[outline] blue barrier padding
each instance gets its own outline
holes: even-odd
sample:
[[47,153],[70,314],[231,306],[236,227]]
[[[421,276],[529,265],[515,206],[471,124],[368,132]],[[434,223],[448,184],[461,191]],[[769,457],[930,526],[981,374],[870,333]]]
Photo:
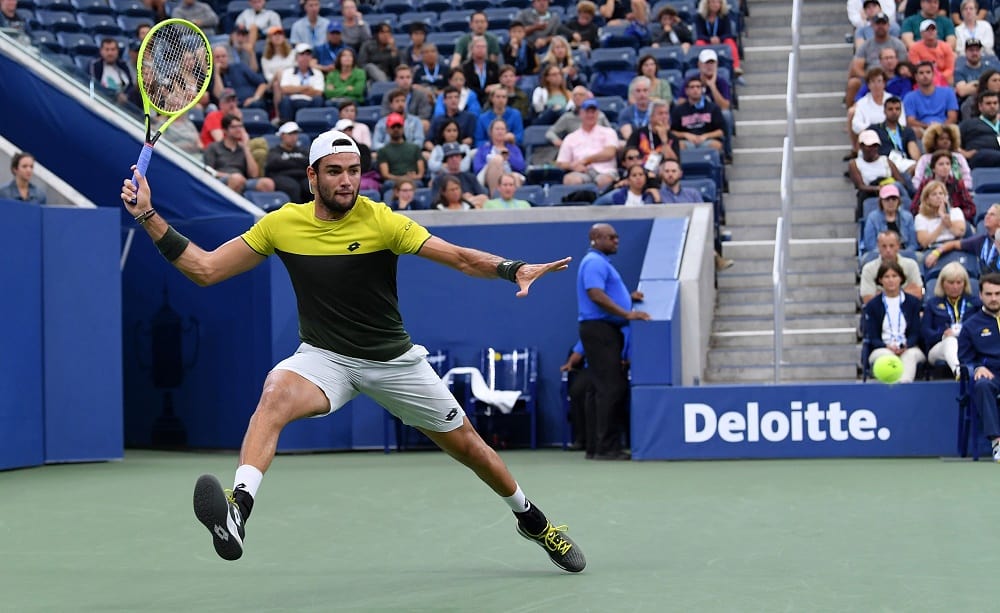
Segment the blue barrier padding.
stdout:
[[647,311],[653,319],[649,321],[632,321],[631,326],[631,385],[679,385],[681,381],[681,332],[679,282],[675,281],[643,281],[639,284],[645,300],[636,305],[636,309]]
[[679,278],[680,268],[689,220],[686,216],[676,218],[658,218],[653,221],[640,276],[643,281],[650,280],[675,280]]
[[34,466],[44,463],[43,384],[42,326],[42,247],[41,236],[42,218],[40,206],[0,199],[0,229],[4,236],[4,256],[0,261],[0,287],[5,288],[5,297],[0,302],[0,321],[4,327],[0,353],[0,469]]
[[123,458],[122,391],[121,279],[119,271],[119,216],[116,210],[43,207],[42,212],[43,284],[44,306],[44,380],[45,462],[93,461]]
[[641,386],[632,388],[631,424],[633,458],[640,460],[854,457],[952,456],[956,454],[958,412],[957,405],[958,384],[954,382],[921,382],[893,386],[857,383],[774,386],[721,386],[695,387]]

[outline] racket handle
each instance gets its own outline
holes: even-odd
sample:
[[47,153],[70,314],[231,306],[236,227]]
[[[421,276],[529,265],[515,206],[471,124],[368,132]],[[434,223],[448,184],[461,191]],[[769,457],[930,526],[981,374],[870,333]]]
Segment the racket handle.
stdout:
[[[136,172],[141,175],[145,176],[150,162],[153,149],[153,144],[145,143],[136,164],[137,167]],[[132,181],[134,187],[138,188],[137,181],[133,175]]]

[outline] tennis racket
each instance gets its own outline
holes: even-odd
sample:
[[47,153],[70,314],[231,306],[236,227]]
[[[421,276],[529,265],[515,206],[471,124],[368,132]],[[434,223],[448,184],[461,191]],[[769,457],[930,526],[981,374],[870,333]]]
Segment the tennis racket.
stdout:
[[[154,145],[162,134],[175,120],[193,107],[207,90],[212,72],[213,58],[209,41],[203,32],[191,22],[180,19],[168,19],[157,24],[147,33],[140,46],[137,65],[138,85],[143,102],[145,121],[145,143],[136,164],[138,173],[145,175],[150,161]],[[151,134],[151,111],[167,117],[165,121],[155,133]],[[134,176],[133,184],[137,186]]]

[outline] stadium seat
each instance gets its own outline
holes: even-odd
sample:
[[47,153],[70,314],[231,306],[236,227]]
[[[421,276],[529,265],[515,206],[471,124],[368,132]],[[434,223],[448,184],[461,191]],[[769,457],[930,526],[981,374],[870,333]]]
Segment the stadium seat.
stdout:
[[475,427],[487,442],[497,443],[498,432],[496,427],[499,422],[514,417],[525,417],[529,420],[530,448],[535,449],[537,445],[537,366],[538,360],[537,349],[528,347],[506,350],[485,349],[481,351],[480,368],[487,386],[492,390],[519,390],[521,394],[512,412],[505,415],[498,409],[480,401],[470,394],[466,398],[466,412]]
[[523,75],[519,75],[516,87],[527,93],[529,100],[532,96],[532,94],[539,84],[539,74],[527,74]]
[[[395,426],[396,451],[402,451],[407,447],[408,435],[415,430],[411,427],[407,426],[388,411],[383,411],[384,454],[390,453],[389,436],[391,426]],[[428,351],[426,359],[439,377],[451,370],[451,358],[448,351],[440,350]],[[430,440],[423,437],[427,444],[433,446]]]
[[513,7],[497,7],[495,8],[488,8],[483,11],[487,18],[490,29],[501,29],[508,30],[520,9]]
[[77,13],[77,19],[84,31],[92,35],[97,34],[103,34],[115,36],[122,35],[122,30],[116,19],[113,15],[105,14]]
[[981,221],[990,207],[991,206],[996,203],[1000,203],[1000,194],[990,193],[976,193],[972,195],[976,208],[976,215],[975,220],[977,224]]
[[252,137],[257,137],[265,134],[274,132],[274,127],[270,122],[267,112],[263,109],[251,108],[242,108],[243,124],[248,134]]
[[659,70],[682,70],[685,65],[685,55],[683,49],[678,44],[673,46],[655,47],[641,47],[636,54],[640,57],[647,55],[651,55],[656,59]]
[[381,195],[378,190],[372,189],[368,189],[366,190],[360,190],[359,195],[370,199],[376,202],[381,201]]
[[357,108],[357,120],[367,125],[372,130],[374,130],[376,124],[382,115],[381,106],[375,105],[370,106],[361,106]]
[[415,200],[411,206],[412,210],[428,210],[432,208],[432,203],[434,196],[434,190],[428,187],[421,188],[416,188],[414,196]]
[[268,0],[266,5],[268,9],[275,11],[281,18],[292,17],[300,17],[302,14],[300,0]]
[[[565,171],[553,165],[528,166],[525,171],[526,183],[532,185],[557,185],[562,183],[563,178]],[[551,204],[546,200],[545,204]]]
[[[147,25],[152,26],[155,22],[153,18],[145,16],[119,15],[117,19],[118,24],[121,28],[122,32],[132,37],[141,25]],[[225,42],[228,43],[228,36],[225,36]]]
[[117,14],[130,16],[143,17],[156,21],[154,12],[143,4],[142,0],[109,0],[109,7],[113,9]]
[[75,12],[76,8],[70,0],[34,0],[35,9],[40,10],[64,12]]
[[600,43],[602,48],[607,49],[612,49],[629,48],[638,49],[642,41],[636,36],[628,32],[629,24],[623,25],[608,25],[601,29]]
[[47,30],[33,30],[30,36],[33,44],[41,49],[50,51],[55,54],[64,54],[65,51],[56,37],[56,34]]
[[590,205],[593,201],[585,201],[581,200],[577,201],[566,201],[567,196],[579,191],[588,191],[592,192],[596,195],[598,192],[597,184],[589,183],[578,185],[568,185],[558,184],[549,186],[545,199],[549,205],[556,206]]
[[436,45],[441,58],[447,64],[454,52],[457,38],[454,32],[434,32],[428,34],[426,41]]
[[423,12],[437,12],[439,15],[454,8],[454,4],[449,0],[418,0],[416,9]]
[[187,112],[188,117],[198,130],[200,133],[205,118],[205,114],[202,107],[197,105]]
[[1000,193],[1000,168],[992,168],[981,167],[972,169],[971,173],[972,179],[973,192],[978,193]]
[[398,29],[398,16],[393,13],[386,13],[380,12],[378,13],[374,13],[365,16],[365,20],[369,25],[372,30],[383,23],[387,23],[397,32],[406,33],[406,31]]
[[635,50],[630,48],[600,48],[592,50],[589,60],[590,67],[593,72],[604,72],[618,70],[630,70],[634,74],[637,58]]
[[237,16],[242,12],[250,7],[248,0],[232,0],[225,5],[225,10],[220,10],[217,5],[216,11],[220,18],[224,18],[229,24],[233,24]]
[[247,191],[243,194],[245,198],[265,211],[271,211],[279,208],[290,201],[290,197],[284,192],[279,191],[267,192],[252,191]]
[[333,128],[337,121],[340,113],[336,107],[320,107],[318,108],[301,108],[296,111],[295,120],[303,132],[310,134],[312,138]]
[[539,147],[546,146],[552,146],[545,136],[549,126],[527,126],[524,131],[523,143],[523,149],[525,160],[530,164],[535,163],[531,161],[533,152]]
[[71,4],[75,10],[79,13],[101,14],[114,15],[114,11],[109,5],[107,0],[72,0]]
[[74,55],[64,54],[71,58],[71,64],[76,70],[89,77],[90,64],[93,62],[94,58],[82,55]]
[[681,70],[677,69],[658,70],[657,76],[659,79],[667,81],[670,85],[672,94],[675,100],[683,96],[683,88],[684,78]]
[[691,178],[693,179],[684,178],[681,182],[682,187],[691,188],[696,190],[703,196],[703,202],[716,204],[717,198],[717,188],[713,179],[703,178]]
[[384,97],[387,94],[398,87],[394,81],[386,81],[382,82],[378,81],[374,81],[369,83],[366,101],[368,105],[381,105]]
[[98,55],[98,45],[96,44],[92,35],[84,32],[60,32],[55,36],[67,53],[73,56],[81,56],[87,58],[88,61],[95,59]]
[[483,11],[496,6],[493,0],[461,0],[461,4],[462,8],[469,9],[476,11]]
[[598,96],[594,98],[598,103],[599,108],[608,118],[611,123],[616,123],[620,112],[627,106],[627,101],[622,96]]
[[414,11],[413,3],[409,0],[383,0],[379,5],[379,11],[385,13],[392,13],[398,15]]
[[398,33],[407,33],[409,30],[409,25],[416,22],[421,22],[425,24],[429,31],[436,31],[436,25],[438,18],[438,13],[415,11],[401,14],[394,29]]
[[[437,24],[437,30],[442,33],[467,32],[470,26],[470,18],[473,12],[470,10],[449,10],[440,14],[440,17]],[[454,34],[449,34],[453,41],[455,40]]]
[[530,0],[500,0],[495,4],[499,7],[523,9],[529,8],[531,4]]
[[514,198],[524,200],[528,202],[533,206],[542,206],[544,203],[544,188],[539,185],[524,185],[515,192]]
[[682,150],[680,154],[681,165],[684,175],[689,178],[704,177],[710,178],[715,182],[719,193],[724,189],[724,166],[719,151],[707,149],[697,149],[695,150]]
[[62,32],[79,32],[83,30],[74,13],[66,11],[58,11],[40,10],[36,12],[36,18],[41,28],[55,33]]

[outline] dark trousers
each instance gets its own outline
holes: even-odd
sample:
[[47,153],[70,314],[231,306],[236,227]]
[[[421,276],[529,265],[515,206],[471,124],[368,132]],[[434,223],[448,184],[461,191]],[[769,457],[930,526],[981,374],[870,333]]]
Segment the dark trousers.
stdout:
[[1000,382],[996,379],[983,379],[975,380],[973,391],[976,406],[981,416],[983,432],[986,437],[992,439],[1000,437],[1000,417],[998,413],[997,395],[1000,394]]
[[582,369],[569,372],[568,391],[570,406],[568,418],[572,426],[572,442],[575,446],[586,447],[586,415],[588,403],[593,404],[593,391],[590,379],[590,372],[586,369]]
[[628,381],[622,365],[623,335],[619,327],[601,320],[580,321],[579,336],[583,344],[593,391],[593,402],[589,403],[585,418],[587,433],[587,453],[600,454],[614,454],[620,452],[622,447],[622,420],[628,393]]

